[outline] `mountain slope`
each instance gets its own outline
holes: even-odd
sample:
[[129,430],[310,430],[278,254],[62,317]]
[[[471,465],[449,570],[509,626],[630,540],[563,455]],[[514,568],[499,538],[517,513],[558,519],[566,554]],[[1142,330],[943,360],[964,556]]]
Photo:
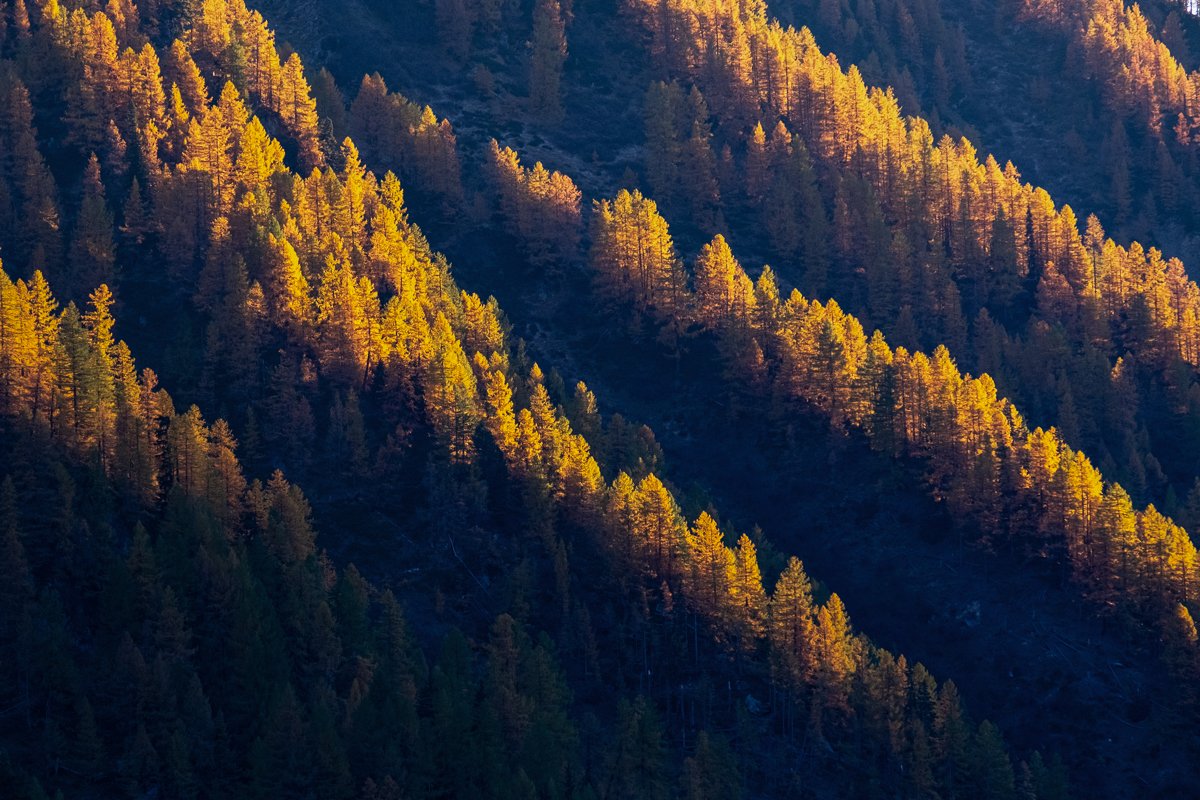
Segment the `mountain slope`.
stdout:
[[[113,295],[102,282],[82,315],[71,303],[61,313],[40,273],[0,282],[0,397],[11,476],[4,517],[6,585],[18,590],[3,619],[19,695],[3,719],[6,791],[38,798],[45,787],[89,795],[242,796],[580,796],[741,795],[741,775],[767,775],[770,794],[893,791],[1011,792],[1016,784],[1050,798],[1064,791],[1059,771],[1035,758],[1015,769],[994,725],[967,723],[953,689],[853,633],[838,595],[815,594],[798,560],[774,564],[775,591],[765,593],[754,541],[743,535],[732,548],[711,514],[681,508],[659,478],[653,433],[598,415],[586,386],[569,393],[509,343],[498,304],[460,290],[407,215],[399,180],[365,170],[351,141],[334,146],[323,134],[298,56],[279,58],[264,20],[237,3],[69,11],[51,2],[6,41],[7,141],[23,146],[21,169],[5,159],[4,186],[18,187],[19,217],[36,222],[14,240],[22,269],[39,262],[79,288],[98,275],[113,279],[136,338],[190,384],[179,393],[233,413],[207,427],[197,405],[178,415],[150,372],[137,377],[129,348],[114,340]],[[306,499],[280,474],[247,487],[232,430],[251,474],[283,465],[309,485],[330,538],[398,543],[412,561],[386,559],[372,569],[417,608],[413,639],[443,645],[430,670],[408,642],[393,593],[376,595],[351,566],[339,573],[313,546]],[[412,140],[444,179],[454,139],[423,113]],[[59,513],[11,514],[17,496],[29,505],[57,483]],[[58,248],[57,197],[65,197],[69,245]],[[358,508],[358,520],[328,513],[342,501]],[[57,117],[54,97],[73,98],[72,113]],[[767,769],[806,754],[796,770]]]

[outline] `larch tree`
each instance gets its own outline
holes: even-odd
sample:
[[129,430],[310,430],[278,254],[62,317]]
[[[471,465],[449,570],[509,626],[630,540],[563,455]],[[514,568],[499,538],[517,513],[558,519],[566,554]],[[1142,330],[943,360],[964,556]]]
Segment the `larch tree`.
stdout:
[[503,148],[493,139],[490,145],[491,178],[498,191],[500,210],[509,223],[515,226],[529,258],[536,266],[558,269],[577,254],[581,229],[580,191],[568,176],[558,171],[549,171],[539,162],[532,168],[523,167],[516,152],[509,148]]
[[702,248],[697,258],[695,268],[696,315],[700,323],[708,328],[718,328],[727,322],[737,300],[747,292],[743,284],[749,282],[723,235],[719,234]]
[[289,132],[298,143],[301,162],[307,168],[322,167],[324,162],[319,139],[319,120],[316,106],[299,57],[296,53],[292,53],[283,65],[279,102],[279,111],[288,127]]
[[823,715],[827,710],[845,712],[848,708],[851,675],[855,670],[855,647],[844,605],[835,592],[818,612],[815,635],[816,653],[815,661],[813,717],[817,732],[821,732],[823,727]]
[[36,269],[26,287],[35,347],[34,364],[30,381],[30,412],[35,425],[45,421],[51,423],[54,409],[54,395],[58,384],[56,370],[62,359],[59,337],[58,303],[41,271]]
[[760,121],[752,130],[747,145],[747,150],[745,158],[744,177],[745,184],[744,189],[747,200],[756,207],[764,201],[768,188],[771,184],[771,159],[767,149],[766,133]]
[[426,412],[440,443],[444,447],[451,462],[466,464],[474,455],[474,431],[482,417],[476,379],[460,343],[445,316],[440,312],[432,328],[431,357],[424,371]]
[[476,367],[483,372],[484,396],[484,424],[502,454],[511,467],[516,464],[518,437],[518,432],[513,400],[513,392],[502,369],[492,369],[481,353],[476,353]]
[[687,596],[696,611],[707,619],[719,630],[724,631],[728,626],[729,609],[735,572],[735,556],[724,543],[724,537],[715,520],[706,512],[702,512],[693,524],[687,537],[688,561],[688,579],[685,585]]
[[377,344],[380,328],[380,309],[378,296],[368,278],[356,278],[349,262],[336,263],[331,257],[321,278],[316,300],[316,322],[323,363],[344,379],[364,385],[368,382],[371,371],[378,363]]
[[115,440],[115,431],[114,340],[112,332],[115,323],[111,313],[114,298],[107,285],[101,284],[89,297],[89,308],[81,317],[82,325],[88,344],[85,354],[76,372],[82,375],[77,395],[88,421],[87,432],[99,462],[104,469],[109,467]]
[[768,602],[762,581],[755,544],[748,535],[742,534],[737,542],[733,580],[731,589],[733,614],[738,626],[740,645],[743,650],[753,651],[766,630]]
[[26,406],[24,382],[21,377],[34,360],[36,353],[36,341],[31,314],[18,289],[5,273],[0,272],[0,405],[0,410],[6,415],[18,412]]
[[655,316],[668,323],[677,324],[681,319],[679,313],[687,307],[688,299],[684,273],[665,219],[659,214],[654,201],[643,197],[640,192],[622,190],[614,200],[594,201],[592,259],[606,294],[619,301],[632,302],[641,311],[653,309]]
[[685,541],[687,526],[672,495],[657,476],[651,473],[637,485],[633,513],[635,547],[644,569],[653,577],[669,582],[678,577],[680,570],[680,557]]
[[210,102],[207,85],[186,44],[178,39],[171,44],[166,63],[168,76],[186,104],[187,111],[192,114],[198,113],[208,106]]
[[817,656],[816,631],[813,615],[812,587],[801,562],[793,556],[777,581],[771,596],[768,608],[767,633],[771,648],[772,664],[777,680],[801,693],[814,677]]

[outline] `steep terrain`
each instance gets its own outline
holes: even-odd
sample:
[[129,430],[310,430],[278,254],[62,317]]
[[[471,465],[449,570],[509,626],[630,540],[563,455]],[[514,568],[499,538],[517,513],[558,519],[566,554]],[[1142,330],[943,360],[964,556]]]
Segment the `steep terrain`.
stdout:
[[[1000,619],[989,620],[988,626],[1000,631],[997,635],[998,640],[1026,642],[1031,659],[1039,659],[1042,653],[1059,653],[1052,661],[1064,661],[1066,672],[1054,678],[1057,667],[1049,667],[1049,672],[1022,676],[1022,669],[1013,670],[1010,664],[991,661],[992,672],[978,677],[978,684],[992,690],[1004,684],[1003,678],[1013,675],[1009,680],[1026,680],[1028,688],[1015,689],[1017,694],[1040,691],[1032,687],[1039,684],[1044,692],[1048,682],[1057,686],[1049,691],[1056,694],[1062,689],[1064,675],[1068,684],[1078,681],[1082,689],[1069,689],[1067,694],[1079,690],[1080,698],[1062,701],[1075,711],[1054,715],[1058,720],[1069,719],[1073,725],[1089,716],[1079,712],[1100,696],[1108,697],[1107,703],[1127,706],[1132,717],[1140,721],[1145,709],[1153,706],[1146,698],[1156,693],[1157,679],[1146,675],[1129,679],[1118,676],[1119,664],[1133,663],[1138,671],[1143,657],[1120,656],[1123,650],[1127,652],[1130,644],[1110,630],[1104,635],[1090,625],[1079,626],[1069,620],[1083,613],[1081,608],[1066,604],[1059,607],[1062,614],[1053,625],[1037,621],[1037,612],[1029,613],[1027,626],[1009,633],[1004,619],[1010,612],[1001,612]],[[723,444],[719,431],[725,431],[726,426],[718,425],[718,430],[703,425],[704,416],[712,416],[713,403],[684,403],[691,412],[677,411],[665,422],[656,426],[662,431],[683,432],[680,436],[667,435],[664,442],[677,463],[725,466],[727,460],[713,457],[715,453],[752,452],[756,448],[747,445],[747,436],[738,434],[727,444]],[[934,608],[954,607],[961,600],[963,587],[987,584],[983,575],[990,567],[985,563],[974,563],[972,571],[959,583],[937,574],[945,569],[918,569],[909,571],[897,583],[923,587],[910,604],[881,603],[890,612],[891,626],[884,624],[884,630],[909,629],[905,635],[909,637],[929,618],[923,611],[918,611],[903,622],[897,621],[895,607],[922,609],[921,603],[931,596],[940,598],[932,603]],[[529,333],[535,346],[557,354],[564,352],[564,342],[569,342],[579,321],[571,311],[556,327],[552,321],[555,301],[544,297],[530,301],[527,294],[538,294],[539,285],[535,280],[528,288],[518,289],[515,298],[525,297],[526,302],[518,306],[513,300],[506,300],[505,305],[514,310],[519,329]],[[793,508],[780,502],[780,493],[794,501],[798,488],[803,495],[808,487],[778,465],[772,468],[758,459],[751,458],[750,463],[733,469],[718,471],[719,479],[714,480],[711,470],[706,473],[713,484],[725,486],[746,484],[729,483],[736,475],[752,475],[750,483],[758,487],[782,485],[775,495],[746,492],[760,501],[744,503],[751,508]],[[606,181],[596,181],[590,164],[580,164],[565,144],[564,151],[545,150],[545,141],[569,140],[570,133],[562,133],[551,126],[539,125],[538,120],[526,118],[529,124],[542,129],[536,136],[514,135],[514,141],[531,141],[535,143],[528,155],[542,157],[550,164],[571,173],[574,166],[580,170],[578,177],[581,187],[603,186]],[[646,407],[645,417],[654,421],[653,398],[668,394],[692,398],[703,383],[676,383],[674,391],[662,388],[654,378],[659,372],[652,370],[628,384],[652,387],[641,401],[626,401],[625,407]],[[502,271],[505,260],[502,256],[493,266],[484,268],[478,277],[489,290],[504,298],[506,292],[512,298],[514,285],[523,287],[521,271]],[[575,355],[586,353],[580,360],[594,364],[624,363],[628,358],[628,349],[601,349],[602,357],[597,358],[589,335],[576,336]],[[839,550],[836,562],[857,564],[876,559],[886,564],[889,551],[877,542],[857,550]],[[400,83],[398,87],[419,97],[453,97],[455,89],[428,80],[428,75],[423,75],[412,84]],[[1113,748],[1104,758],[1118,762],[1134,741],[1145,740],[1149,733],[1130,724],[1129,738],[1111,741]],[[1037,590],[1010,584],[995,593],[995,602],[1010,609],[1014,599],[1040,594]],[[623,366],[606,382],[598,384],[603,387],[605,396],[621,396],[621,387],[628,379]],[[478,139],[476,124],[468,115],[456,128],[464,145]],[[950,656],[959,669],[987,662],[963,647],[957,654]],[[471,253],[473,257],[457,259],[464,264],[480,264],[483,249],[474,249],[468,241],[458,253]],[[1181,777],[1167,777],[1172,770],[1169,764],[1178,763],[1177,758],[1167,757],[1155,781],[1187,780]],[[815,511],[814,507],[801,505],[804,510],[782,515],[786,524],[788,519],[810,519]],[[590,52],[587,32],[593,28],[583,24],[580,36],[572,41],[586,54]],[[619,115],[624,95],[617,95],[604,108],[604,112]],[[1126,722],[1105,718],[1091,721],[1101,729],[1111,728],[1115,723],[1126,726]],[[820,455],[813,454],[795,461],[800,464],[822,463]],[[868,582],[859,595],[868,599],[879,596]],[[1006,703],[1007,692],[998,691],[992,694],[993,701],[1002,706]],[[1064,644],[1061,631],[1078,629],[1080,634]],[[1146,779],[1135,769],[1131,769],[1127,776],[1135,784]],[[945,638],[939,632],[929,636],[925,643],[934,646]],[[576,19],[585,18],[589,7],[582,5],[576,9]],[[1032,728],[1045,725],[1035,714],[1028,724]],[[997,645],[988,638],[981,651],[989,652]],[[813,498],[828,501],[829,494],[816,491]],[[1067,733],[1067,737],[1078,741],[1082,738],[1077,730]],[[536,323],[521,328],[521,320],[533,318]],[[1015,568],[1017,562],[1007,562],[1000,572]],[[1057,580],[1051,580],[1052,594],[1060,590]],[[895,540],[907,543],[915,541],[901,534]],[[329,53],[333,64],[340,63],[338,53]],[[364,29],[370,32],[383,25],[377,22]],[[947,562],[944,554],[936,557],[938,566]],[[401,72],[395,72],[395,80],[406,80]],[[623,165],[615,161],[609,175]],[[771,476],[781,472],[787,477],[773,480]],[[566,292],[566,307],[575,288]],[[1159,745],[1151,745],[1146,752],[1157,752]],[[1025,615],[1012,608],[1012,618]],[[567,105],[571,104],[571,88],[567,89]],[[595,100],[589,97],[589,108],[596,109]],[[577,64],[568,63],[568,76]],[[608,152],[602,147],[595,147],[595,153]],[[450,250],[455,250],[454,239],[450,237]],[[593,64],[581,72],[589,74]],[[1174,737],[1169,733],[1164,736],[1164,741]],[[1052,607],[1062,600],[1050,600]],[[567,354],[572,353],[572,347],[565,347]],[[610,130],[606,128],[598,136],[602,136]],[[764,505],[759,504],[765,499],[771,500]],[[1085,762],[1093,756],[1083,756]]]
[[[993,87],[1056,56],[1054,49],[990,82],[987,71],[1038,43],[1020,35],[983,47],[938,6],[821,4],[828,35],[880,50],[861,73],[771,22],[763,5],[439,1],[427,4],[264,2],[262,16],[236,1],[89,4],[11,1],[0,29],[0,239],[7,262],[0,286],[0,568],[3,572],[0,788],[7,796],[320,797],[1067,797],[1063,758],[1078,796],[1183,796],[1196,781],[1198,560],[1187,531],[1146,503],[1159,503],[1193,529],[1200,516],[1194,456],[1200,293],[1177,262],[1112,240],[962,141],[936,140],[924,120],[900,120],[890,96],[867,86],[892,79],[934,116],[965,99],[981,72]],[[1035,121],[998,99],[990,109],[1021,151]],[[920,38],[896,42],[879,23],[909,14],[922,24]],[[970,104],[945,118],[974,134]]]
[[[701,495],[677,499],[657,476],[663,461],[651,431],[597,413],[595,397],[581,383],[572,394],[511,343],[498,305],[461,289],[410,219],[399,180],[367,171],[352,140],[335,141],[320,120],[298,55],[280,58],[265,20],[238,3],[87,10],[45,3],[32,19],[19,1],[7,9],[2,181],[17,226],[2,231],[18,277],[0,279],[0,394],[6,474],[1,493],[5,713],[0,728],[0,777],[6,795],[419,797],[738,797],[749,783],[772,796],[887,792],[1064,795],[1062,771],[1027,748],[1010,752],[996,727],[965,716],[955,688],[854,633],[838,594],[813,590],[801,563],[719,525]],[[428,111],[414,113],[406,165],[445,206],[461,197],[452,133]],[[370,559],[382,591],[315,548],[308,500],[277,468],[305,481],[336,553]],[[125,334],[181,388],[173,401],[150,369],[138,371]],[[229,413],[210,426],[194,400]],[[62,308],[41,268],[66,285]],[[773,585],[768,593],[760,572],[759,544]]]

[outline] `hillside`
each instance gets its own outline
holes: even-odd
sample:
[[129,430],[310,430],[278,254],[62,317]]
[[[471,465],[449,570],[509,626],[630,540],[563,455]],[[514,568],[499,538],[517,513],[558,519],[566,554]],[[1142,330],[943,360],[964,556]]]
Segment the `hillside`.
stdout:
[[[1188,278],[1192,165],[1187,135],[1153,145],[1170,113],[1189,125],[1192,21],[1151,5],[1152,30],[1119,6],[1000,8],[991,16],[928,3],[717,4],[692,0],[349,2],[114,0],[107,4],[7,0],[0,44],[0,564],[6,589],[0,620],[0,793],[14,797],[629,798],[1186,796],[1197,779],[1200,564],[1190,533],[1200,526],[1200,289]],[[1085,64],[1072,104],[1048,102],[1037,82],[1060,63]],[[1129,203],[1121,199],[1119,163],[1080,155],[1127,134]],[[1163,93],[1147,107],[1112,89],[1117,77]],[[1127,20],[1106,39],[1093,20]]]

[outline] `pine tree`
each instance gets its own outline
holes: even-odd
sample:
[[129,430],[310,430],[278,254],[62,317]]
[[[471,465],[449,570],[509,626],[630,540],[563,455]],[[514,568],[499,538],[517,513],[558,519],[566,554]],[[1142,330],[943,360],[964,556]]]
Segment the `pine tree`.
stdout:
[[716,160],[712,146],[712,132],[710,124],[708,107],[698,88],[694,85],[688,99],[691,115],[690,136],[683,145],[681,163],[681,174],[685,178],[683,188],[690,201],[692,221],[702,229],[711,229],[716,223],[716,214],[720,204],[720,193],[716,175]]
[[533,12],[533,25],[530,42],[529,91],[530,104],[535,113],[551,121],[556,121],[562,116],[561,83],[563,65],[567,56],[567,46],[563,14],[558,0],[536,0]]
[[684,118],[685,95],[678,83],[657,81],[650,84],[644,100],[645,149],[645,171],[650,186],[655,196],[665,201],[678,196],[680,188],[679,181],[683,152]]
[[669,795],[666,771],[664,735],[661,722],[653,706],[644,697],[639,697],[632,703],[622,699],[618,708],[617,740],[612,747],[611,761],[608,767],[613,796],[625,800],[664,800]]
[[[17,654],[19,629],[22,618],[33,598],[34,588],[33,578],[20,532],[17,508],[17,493],[11,476],[6,476],[0,486],[0,577],[0,600],[4,601],[0,614],[0,643],[12,653]],[[7,658],[0,671],[11,689],[4,690],[4,699],[14,703],[15,688],[20,666]]]
[[685,797],[689,800],[741,800],[742,789],[735,758],[723,738],[709,736],[709,732],[701,731],[697,736],[694,754],[687,759],[684,765]]
[[1013,769],[998,730],[992,723],[985,721],[980,725],[975,737],[972,758],[974,764],[973,787],[972,796],[992,800],[1012,800],[1015,790]]
[[470,7],[464,0],[436,0],[435,7],[438,33],[443,47],[458,60],[464,60],[469,53],[471,45],[473,20]]

